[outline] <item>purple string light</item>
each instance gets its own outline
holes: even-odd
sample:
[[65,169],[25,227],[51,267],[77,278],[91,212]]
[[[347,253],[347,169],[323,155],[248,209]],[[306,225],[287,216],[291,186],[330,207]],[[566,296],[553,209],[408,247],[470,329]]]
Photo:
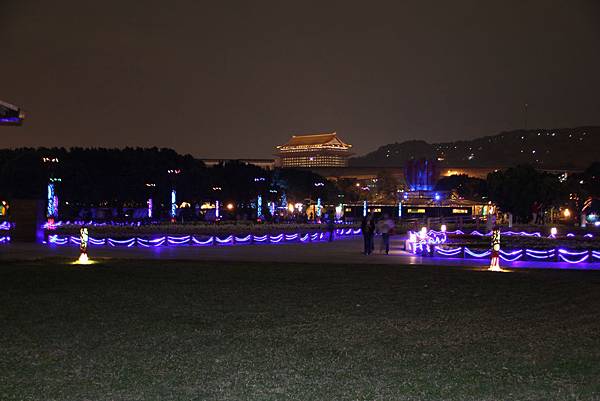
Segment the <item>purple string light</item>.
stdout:
[[[287,234],[282,233],[277,235],[268,235],[256,236],[251,234],[241,237],[230,235],[224,238],[213,236],[203,240],[191,235],[179,236],[164,236],[152,239],[148,239],[137,237],[121,240],[109,238],[98,239],[90,237],[89,242],[94,245],[107,245],[113,247],[120,247],[118,246],[131,247],[137,245],[147,248],[168,245],[178,246],[191,245],[207,246],[214,245],[228,245],[253,243],[267,243],[274,244],[286,242],[299,241],[303,243],[327,239],[329,237],[326,233]],[[79,245],[80,241],[79,237],[73,236],[60,237],[57,235],[50,235],[48,243],[55,245],[68,245],[69,243]],[[335,231],[339,236],[359,234],[360,230],[350,230],[339,229]],[[2,243],[5,237],[0,237],[0,243]]]
[[470,250],[466,247],[464,247],[464,253],[476,258],[481,258],[485,257],[490,256],[491,252],[492,251],[485,251],[481,253],[478,253]]
[[554,249],[548,250],[534,250],[526,249],[525,251],[525,255],[532,258],[537,259],[546,259],[553,258],[555,257],[555,253]]
[[571,260],[560,254],[559,257],[564,261],[571,264],[576,264],[581,263],[585,261],[589,258],[589,255],[586,255],[581,258],[577,260]]
[[202,246],[211,245],[214,243],[214,237],[210,236],[207,240],[203,241],[199,240],[195,237],[192,237],[192,241],[194,244]]
[[[511,252],[507,253],[503,253],[501,250],[499,257],[503,260],[509,262],[513,262],[518,260],[522,258],[523,256],[523,250],[518,250],[516,251]],[[513,256],[512,258],[509,256]]]
[[233,242],[233,235],[230,235],[224,239],[221,239],[217,237],[214,237],[217,244],[232,244]]

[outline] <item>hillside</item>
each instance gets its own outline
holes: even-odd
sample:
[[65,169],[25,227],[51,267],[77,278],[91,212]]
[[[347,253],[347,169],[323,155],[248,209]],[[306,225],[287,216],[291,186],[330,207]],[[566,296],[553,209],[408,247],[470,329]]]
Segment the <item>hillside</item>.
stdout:
[[574,128],[523,130],[517,130],[471,140],[430,144],[420,139],[385,145],[376,150],[361,157],[351,158],[350,166],[388,167],[404,165],[407,160],[424,157],[437,159],[443,165],[458,167],[486,167],[509,166],[524,163],[546,168],[585,168],[595,161],[600,161],[600,126]]

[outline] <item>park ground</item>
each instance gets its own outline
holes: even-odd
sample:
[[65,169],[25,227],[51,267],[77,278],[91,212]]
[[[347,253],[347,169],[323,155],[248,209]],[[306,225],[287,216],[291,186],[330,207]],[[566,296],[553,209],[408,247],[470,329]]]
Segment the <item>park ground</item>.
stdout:
[[600,271],[521,270],[493,274],[476,268],[365,264],[205,262],[186,260],[139,260],[103,259],[89,267],[75,266],[62,259],[0,261],[0,400],[435,400],[600,400]]

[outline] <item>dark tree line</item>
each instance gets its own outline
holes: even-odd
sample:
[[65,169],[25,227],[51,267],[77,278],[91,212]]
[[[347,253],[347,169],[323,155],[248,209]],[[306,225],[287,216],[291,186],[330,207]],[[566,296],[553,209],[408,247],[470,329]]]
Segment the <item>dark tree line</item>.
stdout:
[[[586,214],[597,210],[600,196],[600,162],[595,162],[580,174],[571,175],[565,179],[558,175],[540,171],[529,165],[521,165],[489,174],[486,180],[469,177],[465,175],[458,175],[441,178],[436,185],[436,190],[443,191],[453,191],[465,199],[480,200],[485,201],[490,200],[499,206],[502,211],[511,212],[519,221],[526,222],[530,220],[534,203],[546,209],[554,207],[567,206],[578,215],[588,200],[591,210],[586,210]],[[589,202],[590,198],[595,201]]]
[[[310,171],[287,169],[266,170],[256,166],[234,161],[209,168],[200,160],[188,155],[181,155],[170,149],[146,148],[107,149],[103,148],[38,148],[0,149],[0,199],[45,199],[47,183],[50,177],[58,178],[57,189],[62,205],[68,202],[74,209],[84,207],[143,207],[149,197],[153,197],[156,207],[168,207],[171,188],[176,187],[179,201],[198,202],[218,200],[248,206],[261,193],[265,206],[268,201],[279,201],[284,192],[289,201],[300,202],[321,200],[331,204],[355,202],[365,199],[392,203],[396,201],[395,190],[402,185],[383,171],[379,174],[375,185],[368,191],[352,179],[342,179],[334,183]],[[542,172],[529,165],[522,165],[493,173],[484,180],[463,176],[446,177],[438,181],[436,190],[454,192],[466,199],[493,201],[504,211],[511,212],[524,222],[529,219],[534,201],[546,207],[568,205],[578,213],[587,199],[600,197],[600,163],[596,162],[580,174],[569,176],[567,180],[560,180],[559,176]],[[168,170],[180,170],[181,174],[168,174]]]
[[[45,199],[48,181],[52,177],[61,181],[56,184],[61,201],[80,207],[104,206],[108,207],[143,206],[149,197],[153,197],[155,202],[168,204],[172,187],[177,189],[178,199],[193,202],[211,201],[216,199],[250,204],[260,192],[266,202],[279,200],[284,192],[289,199],[300,200],[321,198],[325,200],[334,200],[337,188],[323,177],[308,171],[284,169],[266,170],[256,166],[234,161],[208,168],[202,161],[189,155],[181,155],[170,149],[146,148],[109,149],[103,148],[38,148],[0,149],[0,199]],[[167,170],[180,170],[180,174],[169,174]],[[44,162],[44,158],[57,161]]]

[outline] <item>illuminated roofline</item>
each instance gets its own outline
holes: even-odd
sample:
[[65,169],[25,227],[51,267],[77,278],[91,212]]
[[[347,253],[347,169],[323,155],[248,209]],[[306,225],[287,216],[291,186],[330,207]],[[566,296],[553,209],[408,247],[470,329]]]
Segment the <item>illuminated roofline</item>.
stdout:
[[[312,134],[302,135],[292,135],[292,138],[285,144],[276,146],[277,149],[294,148],[319,147],[351,148],[353,146],[344,142],[338,137],[336,132],[329,132],[327,133]],[[295,139],[305,139],[309,140],[312,138],[316,138],[319,137],[329,137],[328,141],[324,143],[304,144],[289,144]],[[327,143],[331,141],[335,141],[339,143]]]

